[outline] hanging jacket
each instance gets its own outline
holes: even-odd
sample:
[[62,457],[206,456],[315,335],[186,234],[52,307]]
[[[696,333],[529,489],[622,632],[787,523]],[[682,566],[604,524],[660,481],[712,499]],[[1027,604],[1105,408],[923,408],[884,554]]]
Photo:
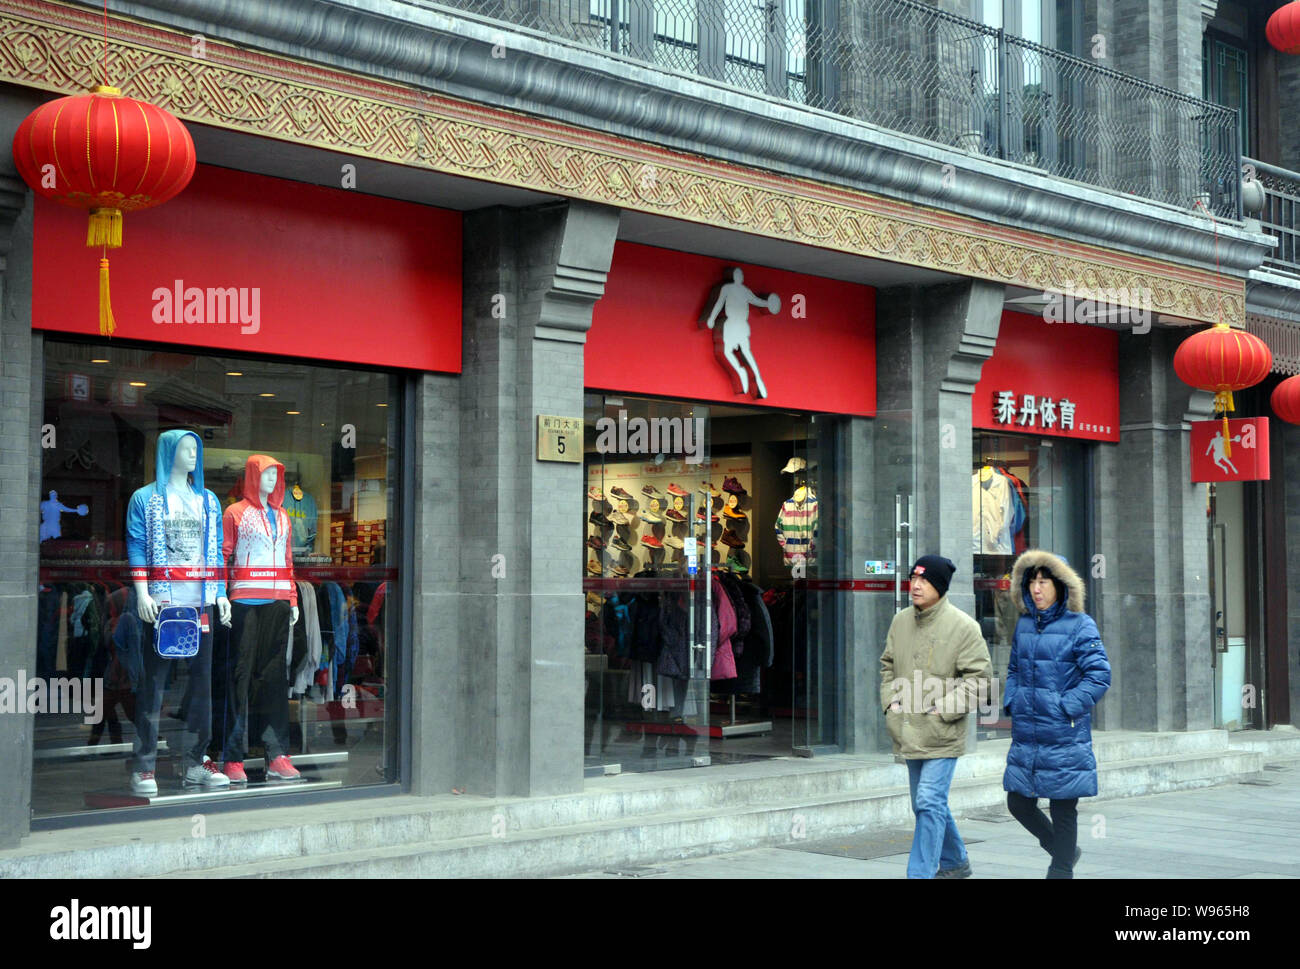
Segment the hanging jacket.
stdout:
[[682,592],[666,592],[661,597],[659,615],[662,645],[654,671],[660,675],[680,679],[690,678],[690,653],[687,609]]
[[194,495],[202,496],[205,520],[204,541],[204,564],[207,574],[202,577],[202,603],[210,604],[227,595],[227,585],[222,567],[222,513],[217,497],[203,486],[203,443],[195,432],[178,429],[161,432],[157,442],[155,456],[155,481],[136,490],[129,499],[126,517],[126,547],[131,579],[146,579],[149,596],[161,602],[174,601],[171,581],[182,581],[184,576],[172,574],[169,565],[164,521],[168,511],[168,483],[179,443],[188,435],[197,443],[196,467],[187,477]]
[[735,612],[726,593],[717,577],[713,575],[711,590],[714,611],[718,627],[710,679],[714,680],[735,678],[737,674],[734,657],[731,646],[731,638],[737,629]]
[[[248,458],[245,466],[243,499],[225,510],[222,522],[223,532],[222,555],[230,563],[229,596],[230,600],[288,600],[292,606],[298,606],[298,594],[293,575],[290,520],[281,507],[285,490],[283,465],[270,456],[255,454]],[[260,484],[262,474],[272,466],[278,470],[276,482],[266,501],[276,524],[274,535],[261,499]]]
[[731,638],[732,654],[737,658],[743,655],[752,624],[751,614],[739,586],[739,580],[731,573],[724,572],[718,577],[736,616],[736,631]]
[[774,646],[773,629],[770,615],[764,600],[764,591],[750,581],[742,580],[739,584],[742,594],[751,614],[751,632],[747,642],[746,657],[757,666],[771,667],[774,659]]
[[[1091,745],[1091,710],[1110,686],[1111,670],[1095,622],[1084,611],[1084,583],[1061,558],[1040,550],[1030,550],[1019,556],[1012,573],[1012,586],[1021,592],[1021,617],[1017,623],[1003,699],[1004,710],[1012,716],[1012,737],[1004,778],[1004,789],[1028,796],[1063,800],[1097,795],[1096,760]],[[1037,610],[1028,591],[1027,569],[1045,565],[1068,592],[1044,611]]]

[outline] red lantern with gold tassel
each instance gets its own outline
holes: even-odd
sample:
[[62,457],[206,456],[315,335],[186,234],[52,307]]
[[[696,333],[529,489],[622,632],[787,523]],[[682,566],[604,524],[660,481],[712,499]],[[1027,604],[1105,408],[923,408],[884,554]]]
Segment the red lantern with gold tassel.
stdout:
[[155,105],[125,96],[116,88],[103,84],[87,94],[59,98],[38,107],[19,126],[13,142],[13,156],[19,174],[36,193],[61,204],[89,210],[87,246],[100,247],[100,334],[111,335],[115,328],[110,299],[107,249],[122,246],[122,214],[165,203],[184,189],[192,177],[197,160],[190,133],[176,117]]
[[1221,323],[1186,338],[1176,351],[1173,362],[1175,371],[1186,384],[1215,393],[1214,406],[1216,413],[1223,413],[1225,454],[1231,455],[1227,414],[1234,410],[1232,392],[1253,386],[1267,377],[1272,367],[1272,353],[1262,339]]
[[1300,2],[1291,2],[1276,10],[1270,17],[1266,25],[1266,37],[1272,46],[1283,53],[1290,54],[1300,54]]
[[1284,421],[1295,424],[1300,424],[1300,373],[1288,378],[1280,383],[1274,390],[1271,396],[1270,402],[1273,412]]

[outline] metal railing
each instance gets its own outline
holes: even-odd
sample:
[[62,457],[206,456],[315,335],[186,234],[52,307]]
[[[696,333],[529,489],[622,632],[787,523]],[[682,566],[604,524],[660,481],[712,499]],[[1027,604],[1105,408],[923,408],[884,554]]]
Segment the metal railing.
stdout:
[[662,67],[717,80],[736,87],[841,114],[948,145],[1028,165],[1060,177],[1191,209],[1199,200],[1219,217],[1240,218],[1240,151],[1236,111],[1167,89],[912,0],[861,0],[847,5],[834,0],[440,0],[407,0],[419,5],[451,7],[532,29]]
[[1300,275],[1300,225],[1296,219],[1300,214],[1300,174],[1248,158],[1243,158],[1243,171],[1246,182],[1257,181],[1263,191],[1262,208],[1253,207],[1246,214],[1258,217],[1265,232],[1278,238],[1278,245],[1264,260],[1264,266],[1294,275]]

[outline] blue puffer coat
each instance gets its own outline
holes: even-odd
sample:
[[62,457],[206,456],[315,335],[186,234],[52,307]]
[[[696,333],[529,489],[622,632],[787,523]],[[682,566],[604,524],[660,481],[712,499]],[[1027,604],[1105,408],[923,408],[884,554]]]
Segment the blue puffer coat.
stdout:
[[[1012,573],[1012,589],[1021,592],[1023,614],[1016,625],[1003,702],[1005,711],[1012,717],[1012,736],[1003,788],[1033,798],[1070,799],[1097,795],[1096,763],[1091,744],[1091,711],[1110,685],[1111,670],[1094,620],[1083,612],[1085,586],[1077,574],[1057,556],[1031,549],[1020,556]],[[1029,594],[1026,571],[1044,565],[1067,589],[1067,596],[1040,613]]]

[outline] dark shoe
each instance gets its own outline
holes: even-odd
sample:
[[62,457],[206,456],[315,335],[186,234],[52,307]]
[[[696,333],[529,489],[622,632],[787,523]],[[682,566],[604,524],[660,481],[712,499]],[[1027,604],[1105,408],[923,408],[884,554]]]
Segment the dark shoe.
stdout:
[[972,877],[972,868],[968,859],[963,865],[957,868],[949,869],[939,869],[935,876],[936,879],[942,878],[957,879]]

